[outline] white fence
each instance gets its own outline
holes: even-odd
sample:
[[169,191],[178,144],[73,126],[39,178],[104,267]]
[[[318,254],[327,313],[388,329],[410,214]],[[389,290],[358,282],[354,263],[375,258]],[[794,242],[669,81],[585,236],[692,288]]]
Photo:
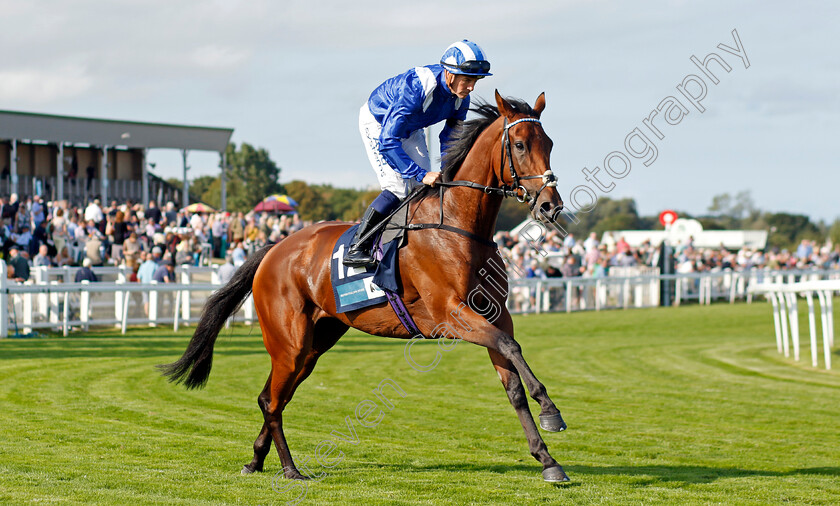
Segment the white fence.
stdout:
[[[35,329],[48,329],[62,332],[65,336],[74,328],[86,330],[93,326],[113,325],[121,328],[124,334],[127,325],[148,325],[153,327],[171,323],[176,331],[181,326],[197,322],[202,308],[208,296],[219,287],[218,267],[176,267],[179,283],[159,284],[155,282],[148,284],[127,282],[129,271],[123,268],[113,267],[93,268],[102,282],[72,282],[79,268],[33,268],[33,279],[25,283],[15,283],[0,276],[0,337],[6,337],[10,334],[29,334]],[[248,323],[255,321],[253,301],[250,297],[243,306],[239,315]],[[5,263],[0,260],[0,269],[5,269]]]
[[797,297],[802,296],[807,300],[812,367],[818,367],[817,328],[814,299],[815,293],[820,303],[824,361],[825,369],[831,369],[831,350],[834,345],[833,296],[835,292],[840,292],[840,279],[819,281],[807,281],[789,284],[779,283],[770,283],[758,284],[750,287],[750,292],[764,295],[772,304],[777,347],[778,353],[783,353],[785,357],[789,357],[792,346],[795,361],[800,361],[799,319]]
[[507,306],[512,313],[537,313],[546,312],[635,308],[659,306],[665,289],[670,293],[673,305],[677,306],[688,301],[696,301],[702,304],[710,304],[714,301],[725,301],[733,304],[738,299],[751,302],[752,294],[748,287],[761,283],[788,283],[829,279],[840,279],[840,270],[772,271],[754,269],[747,271],[730,271],[664,275],[656,273],[646,273],[635,276],[581,277],[539,279],[535,278],[511,280]]
[[[119,267],[102,267],[93,269],[102,282],[94,283],[73,283],[78,268],[34,268],[31,282],[19,284],[0,277],[0,337],[16,334],[28,334],[34,329],[48,329],[66,334],[74,328],[86,330],[92,326],[114,325],[125,329],[127,325],[150,325],[172,324],[176,328],[196,322],[207,297],[220,286],[217,267],[177,267],[178,284],[147,284],[127,282],[129,271]],[[760,270],[664,275],[646,270],[635,276],[614,276],[594,278],[511,279],[507,307],[513,313],[527,313],[634,308],[659,306],[664,291],[671,293],[674,306],[691,300],[707,305],[715,301],[735,302],[740,299],[750,301],[754,292],[749,287],[763,283],[787,283],[833,279],[840,279],[840,270],[788,271],[768,271]],[[238,316],[248,323],[255,321],[253,302],[249,297]],[[5,264],[0,260],[0,269],[5,269]]]

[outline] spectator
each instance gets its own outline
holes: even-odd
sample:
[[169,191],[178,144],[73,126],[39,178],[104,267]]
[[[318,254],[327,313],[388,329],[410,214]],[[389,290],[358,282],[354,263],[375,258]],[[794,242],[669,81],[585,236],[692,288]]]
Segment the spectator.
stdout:
[[123,211],[117,211],[114,219],[114,223],[110,224],[111,234],[106,234],[113,237],[113,241],[111,249],[111,257],[116,260],[123,258],[123,246],[125,241],[128,236],[128,224],[125,220],[125,215]]
[[28,224],[23,224],[20,228],[21,230],[19,234],[13,234],[12,238],[20,251],[29,251],[29,245],[31,241],[33,236],[30,232],[30,228]]
[[102,241],[99,237],[98,231],[94,230],[89,232],[88,238],[85,244],[85,254],[86,258],[90,259],[93,266],[100,266],[104,264],[104,261],[102,253],[102,249],[103,245]]
[[222,217],[221,213],[216,215],[211,227],[212,239],[213,257],[220,258],[222,253],[223,238],[227,233],[227,224]]
[[30,276],[30,268],[28,260],[21,254],[19,248],[16,246],[12,246],[9,251],[9,255],[10,257],[8,262],[10,273],[9,277],[19,282],[24,282],[28,280]]
[[63,248],[67,239],[67,234],[66,221],[64,217],[64,211],[62,208],[58,208],[55,213],[55,217],[51,221],[51,233],[50,235],[57,251]]
[[57,267],[72,266],[74,262],[69,252],[69,249],[66,245],[58,254],[55,259],[55,263]]
[[46,226],[47,226],[47,220],[43,220],[37,224],[33,233],[32,241],[29,246],[33,249],[40,249],[40,245],[47,245],[50,255],[55,255],[56,251],[53,240],[48,237]]
[[176,210],[173,202],[169,201],[167,203],[165,215],[167,225],[176,225],[177,227],[177,222],[178,214]]
[[537,278],[544,279],[547,277],[544,272],[539,266],[539,262],[535,259],[531,260],[527,269],[525,277],[528,278]]
[[90,222],[92,221],[94,224],[98,224],[104,220],[104,214],[101,208],[99,199],[95,199],[94,201],[89,204],[85,210],[84,215],[85,221]]
[[561,271],[564,277],[575,277],[580,276],[581,272],[573,255],[567,255],[565,264],[561,267]]
[[220,266],[218,271],[219,281],[222,285],[226,285],[232,278],[237,268],[234,266],[233,259],[233,255],[231,251],[226,254],[225,263],[221,266]]
[[568,235],[564,238],[563,243],[565,247],[570,249],[574,247],[576,243],[576,241],[573,233],[568,233]]
[[98,278],[91,268],[92,263],[90,258],[84,258],[82,266],[77,272],[75,276],[75,282],[79,283],[82,281],[97,282]]
[[[159,253],[161,249],[155,247],[158,253],[158,257],[155,257],[154,253],[150,254],[140,266],[138,270],[138,278],[141,283],[150,283],[153,279],[154,274],[158,267]],[[141,257],[142,259],[142,252]]]
[[174,272],[175,266],[175,262],[171,260],[163,260],[156,270],[153,275],[153,279],[159,283],[175,283],[175,277]]
[[0,199],[0,218],[5,219],[9,219],[12,227],[16,226],[15,221],[20,203],[17,194],[12,193],[10,196],[8,202],[4,199]]
[[597,250],[600,244],[597,238],[597,234],[593,230],[589,236],[584,242],[584,248],[587,253],[593,250]]
[[145,212],[145,218],[149,220],[152,223],[159,223],[161,219],[162,215],[161,210],[157,206],[157,204],[153,201],[149,201],[149,208]]
[[176,264],[181,265],[189,265],[193,264],[194,259],[192,249],[190,246],[190,242],[182,239],[175,248],[175,260]]
[[245,237],[244,216],[241,211],[234,216],[231,217],[231,221],[229,225],[229,237],[230,235],[229,243],[234,244],[244,241]]
[[39,246],[39,251],[37,255],[33,259],[33,266],[38,267],[51,267],[52,263],[48,253],[48,247],[45,243]]
[[131,232],[127,240],[123,244],[122,252],[127,264],[130,260],[136,262],[139,254],[141,250],[141,244],[139,240],[136,232]]
[[246,254],[244,249],[242,243],[237,243],[232,253],[232,257],[233,265],[238,268],[240,266],[245,262],[246,258]]

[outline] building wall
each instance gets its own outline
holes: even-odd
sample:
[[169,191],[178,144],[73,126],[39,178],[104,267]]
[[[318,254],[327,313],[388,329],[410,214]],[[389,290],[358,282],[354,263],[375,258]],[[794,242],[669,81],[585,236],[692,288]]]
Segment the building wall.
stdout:
[[[49,144],[37,144],[25,143],[18,141],[18,155],[19,159],[17,170],[19,177],[33,177],[48,178],[57,176],[57,146]],[[142,176],[142,150],[135,149],[125,150],[109,149],[108,156],[109,165],[108,170],[108,179],[114,179],[139,181]],[[65,177],[69,177],[74,157],[76,158],[78,170],[75,176],[77,180],[87,180],[87,167],[94,166],[93,176],[96,180],[101,178],[101,161],[102,153],[100,149],[93,147],[84,147],[64,146],[64,171]],[[11,144],[7,142],[0,142],[0,173],[6,168],[11,172]]]
[[[51,145],[40,145],[32,144],[28,146],[31,150],[33,154],[29,174],[38,177],[50,177],[56,175],[57,159],[57,155],[56,148]],[[21,173],[19,169],[19,174]]]

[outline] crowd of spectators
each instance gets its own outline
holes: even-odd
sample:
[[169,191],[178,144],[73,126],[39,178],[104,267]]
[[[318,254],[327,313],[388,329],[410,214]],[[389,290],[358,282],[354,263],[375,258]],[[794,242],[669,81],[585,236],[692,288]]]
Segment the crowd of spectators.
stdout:
[[197,265],[204,260],[229,257],[229,263],[235,267],[242,264],[249,253],[270,242],[277,242],[305,225],[296,214],[279,216],[267,214],[215,212],[211,213],[193,213],[179,209],[170,201],[162,207],[151,201],[147,207],[133,201],[113,202],[105,206],[98,198],[81,205],[72,205],[66,201],[46,202],[37,195],[21,199],[14,193],[8,197],[0,197],[0,243],[7,266],[7,277],[19,281],[29,280],[32,266],[81,266],[75,280],[97,281],[92,267],[125,265],[132,273],[132,280],[147,281],[154,279],[165,282],[174,280],[170,271],[177,265]]
[[[647,242],[632,248],[622,236],[617,239],[609,232],[600,240],[594,231],[584,240],[580,242],[571,232],[564,237],[552,229],[537,241],[529,241],[527,235],[513,236],[507,232],[498,232],[494,238],[504,256],[509,262],[509,274],[510,278],[589,277],[604,277],[615,267],[656,267],[660,265],[660,245]],[[744,247],[736,251],[731,251],[723,247],[715,248],[705,248],[695,247],[693,237],[674,245],[674,265],[676,273],[715,272],[728,270],[741,271],[751,269],[786,270],[797,269],[840,269],[840,244],[835,245],[828,239],[823,244],[803,239],[795,251],[771,248],[765,251]]]
[[[0,242],[9,277],[21,282],[29,279],[32,266],[81,266],[75,280],[97,281],[92,267],[125,265],[133,274],[132,281],[174,281],[170,269],[177,265],[196,265],[210,257],[227,259],[221,270],[226,278],[255,250],[270,242],[277,242],[305,225],[297,215],[276,215],[265,213],[191,213],[168,202],[162,207],[151,201],[147,207],[133,201],[102,203],[98,198],[81,205],[71,205],[67,201],[45,202],[37,195],[21,199],[14,194],[0,198]],[[633,248],[621,237],[616,238],[608,233],[601,239],[593,232],[583,241],[570,234],[563,236],[551,229],[536,245],[525,237],[499,231],[494,238],[509,263],[510,278],[600,277],[617,267],[656,267],[660,261],[660,245],[647,242]],[[794,251],[769,248],[765,251],[745,248],[733,252],[724,248],[698,248],[690,240],[674,245],[674,266],[677,273],[710,272],[754,269],[840,269],[840,244],[803,240]]]

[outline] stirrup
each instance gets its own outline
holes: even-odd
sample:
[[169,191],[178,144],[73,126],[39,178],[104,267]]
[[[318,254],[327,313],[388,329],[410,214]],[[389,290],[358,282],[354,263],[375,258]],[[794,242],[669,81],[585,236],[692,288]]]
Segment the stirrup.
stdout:
[[361,249],[352,248],[345,254],[342,264],[348,267],[367,267],[376,265],[377,261],[372,252],[367,252]]

